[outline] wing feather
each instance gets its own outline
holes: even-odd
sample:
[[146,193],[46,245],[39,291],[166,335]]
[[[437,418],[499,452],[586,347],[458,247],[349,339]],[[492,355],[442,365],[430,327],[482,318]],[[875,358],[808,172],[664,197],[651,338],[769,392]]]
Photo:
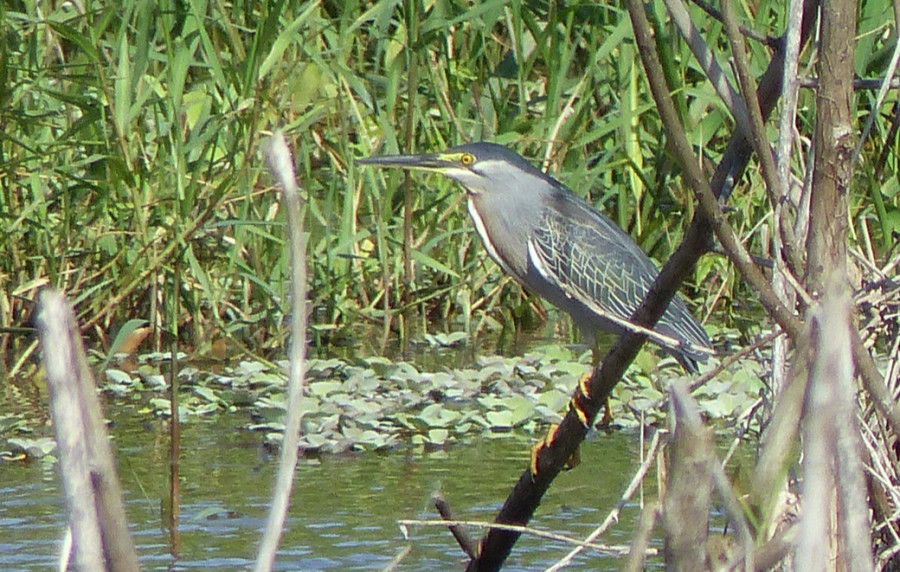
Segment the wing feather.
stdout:
[[[545,279],[559,287],[564,293],[609,321],[628,328],[628,320],[649,289],[658,273],[657,269],[649,259],[633,242],[630,237],[610,220],[589,207],[568,201],[557,204],[557,208],[544,208],[541,224],[532,234],[528,249],[532,264]],[[656,328],[657,332],[667,336],[668,340],[655,338],[656,342],[693,355],[698,352],[677,346],[689,344],[705,348],[710,346],[706,333],[690,314],[677,296],[672,302]]]

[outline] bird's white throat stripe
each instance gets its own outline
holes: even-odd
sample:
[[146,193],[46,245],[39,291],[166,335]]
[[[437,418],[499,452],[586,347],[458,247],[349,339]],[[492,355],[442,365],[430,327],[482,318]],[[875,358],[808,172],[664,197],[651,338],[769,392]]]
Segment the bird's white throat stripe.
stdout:
[[483,244],[491,258],[502,268],[504,272],[510,275],[515,276],[515,275],[498,254],[488,233],[483,220],[474,205],[471,196],[467,201],[467,208]]

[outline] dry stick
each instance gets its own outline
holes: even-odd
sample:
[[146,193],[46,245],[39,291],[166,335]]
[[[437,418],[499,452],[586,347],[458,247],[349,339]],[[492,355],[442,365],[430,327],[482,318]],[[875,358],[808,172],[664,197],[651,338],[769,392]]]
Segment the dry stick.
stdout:
[[703,424],[697,403],[688,394],[683,382],[676,379],[670,386],[670,410],[668,419],[671,426],[668,446],[670,453],[667,457],[670,464],[663,501],[662,519],[665,541],[665,565],[668,570],[703,570],[706,566],[710,508],[713,489],[713,467],[718,464],[713,450],[714,442],[712,431]]
[[[734,8],[732,2],[723,2],[721,6],[726,32],[730,42],[743,96],[746,103],[746,108],[749,114],[751,136],[750,140],[760,162],[766,190],[773,211],[778,208],[781,198],[785,196],[787,191],[778,175],[778,169],[770,146],[767,139],[766,128],[756,93],[756,83],[752,75],[734,12]],[[785,225],[781,230],[779,238],[783,243],[784,253],[794,273],[802,267],[802,260],[798,253],[798,247],[791,225]],[[776,252],[774,256],[779,257],[781,253]]]
[[728,80],[727,76],[716,60],[714,55],[702,38],[701,34],[694,25],[686,8],[680,0],[663,0],[672,19],[697,61],[703,69],[716,92],[735,120],[738,128],[748,139],[751,134],[750,120],[745,100],[740,97]]
[[[652,464],[656,459],[657,452],[660,442],[660,432],[656,431],[653,436],[648,450],[646,458],[632,479],[616,506],[608,515],[601,525],[585,538],[584,542],[592,542],[607,530],[614,521],[618,521],[619,514],[641,484]],[[576,547],[552,566],[547,568],[546,572],[555,572],[570,564],[576,555],[583,551],[583,547]]]
[[[754,544],[753,535],[747,522],[740,502],[735,495],[724,469],[724,463],[728,462],[729,454],[722,463],[713,463],[712,468],[713,483],[722,500],[728,517],[737,532],[744,550],[739,556],[741,564],[747,562],[744,566],[749,569],[753,567],[753,548]],[[689,388],[680,383],[674,383],[670,388],[671,397],[680,400],[682,404],[689,404],[690,409],[699,411],[699,406],[690,394],[694,389],[693,385]],[[770,334],[770,338],[777,337]],[[667,396],[666,401],[671,398]]]
[[382,570],[382,572],[391,572],[396,569],[402,562],[412,551],[412,545],[408,545],[401,549],[398,553]]
[[[846,277],[839,271],[828,276],[822,303],[815,309],[810,322],[810,344],[814,358],[810,368],[805,411],[814,413],[804,417],[804,479],[802,487],[803,508],[794,563],[799,570],[823,570],[832,564],[842,569],[864,571],[873,569],[868,505],[865,499],[862,464],[860,459],[853,384],[853,371],[848,349],[851,328],[849,298],[845,290]],[[835,500],[837,504],[837,522],[832,519]],[[841,548],[836,552],[835,539]],[[835,556],[839,559],[835,563],[830,560]]]
[[[170,554],[175,558],[180,554],[181,540],[179,525],[181,510],[181,469],[180,465],[181,453],[181,429],[179,399],[180,388],[178,370],[178,345],[179,335],[178,328],[180,297],[175,295],[172,301],[172,337],[170,347],[170,370],[169,389],[170,409],[168,461],[168,472],[169,481],[167,509]],[[180,261],[176,258],[174,266],[174,292],[181,291],[181,280]]]
[[116,475],[113,455],[94,381],[87,363],[79,331],[73,311],[61,292],[50,289],[41,293],[38,323],[50,397],[51,412],[59,450],[60,465],[75,553],[76,568],[82,570],[138,571],[137,557],[132,539],[128,531],[121,489]]
[[[396,522],[400,527],[405,536],[409,526],[427,527],[465,526],[472,527],[512,531],[537,537],[588,548],[602,554],[617,556],[628,552],[628,548],[621,545],[610,545],[591,543],[559,534],[522,526],[491,523],[484,521],[454,520],[456,521],[434,520],[401,519]],[[650,549],[647,553],[654,556],[657,551]]]
[[736,68],[743,99],[746,103],[746,109],[749,115],[749,140],[757,155],[761,165],[767,193],[771,205],[774,209],[779,197],[783,194],[778,177],[773,155],[768,142],[765,125],[756,95],[756,86],[747,59],[743,43],[743,39],[739,31],[732,3],[722,3],[722,14],[725,31],[731,47],[733,60]]
[[783,192],[788,191],[791,178],[791,157],[795,128],[795,118],[799,89],[798,62],[801,42],[800,29],[802,14],[802,0],[789,0],[787,28],[784,40],[784,76],[781,112],[779,118],[779,137],[776,154],[777,166],[777,174],[780,181],[780,187]]
[[[81,570],[105,570],[99,517],[94,509],[96,501],[90,479],[90,463],[85,423],[81,400],[78,359],[70,331],[65,298],[57,291],[44,291],[41,295],[41,307],[38,318],[43,350],[43,360],[47,373],[52,417],[59,453],[59,463],[68,513],[68,527],[75,551],[74,558],[76,567]],[[67,560],[67,554],[63,554],[63,559]],[[76,375],[69,377],[71,371]]]
[[651,504],[647,505],[642,513],[638,526],[633,536],[628,561],[623,569],[627,572],[642,572],[646,569],[644,565],[645,559],[645,555],[650,542],[653,529],[660,516],[660,507],[658,502],[655,501]]
[[[772,281],[773,288],[779,297],[786,305],[794,307],[796,303],[796,294],[787,289],[787,282],[794,281],[792,272],[797,272],[796,268],[790,269],[786,267],[785,257],[781,255],[782,247],[783,225],[788,225],[785,214],[789,211],[784,204],[789,197],[792,179],[791,164],[797,102],[799,89],[798,66],[800,43],[800,29],[802,14],[802,0],[788,0],[787,28],[784,38],[784,65],[782,102],[778,128],[778,140],[775,153],[777,174],[781,194],[773,211],[772,250],[775,254]],[[790,347],[790,338],[784,337],[774,341],[772,353],[772,394],[778,395],[787,382],[787,357]],[[789,225],[795,242],[799,231],[807,227],[798,225],[805,217],[802,212],[795,216],[794,224]],[[805,241],[805,232],[800,237]]]
[[[477,557],[477,543],[463,526],[457,525],[450,525],[448,528],[460,546],[470,559]],[[456,521],[457,519],[442,493],[436,491],[432,496],[432,501],[442,518],[446,521]]]
[[[643,5],[639,0],[629,0],[629,10],[640,52],[667,132],[676,144],[673,148],[684,171],[684,176],[696,193],[705,189],[703,209],[686,233],[683,243],[665,265],[631,321],[644,325],[651,325],[663,314],[675,290],[707,247],[711,227],[726,238],[733,257],[740,259],[739,269],[755,273],[752,285],[760,291],[765,306],[789,334],[799,332],[799,321],[785,308],[781,306],[762,275],[754,266],[722,216],[716,200],[700,172],[669,95]],[[535,476],[528,469],[523,473],[495,519],[497,523],[528,523],[550,485],[586,435],[587,429],[571,408],[560,424],[554,441],[541,449],[537,459],[539,471]],[[595,369],[589,382],[590,399],[581,399],[582,411],[592,420],[639,350],[645,338],[629,332],[621,335],[607,354],[599,368]],[[520,533],[515,530],[492,529],[483,540],[480,557],[470,562],[467,570],[490,571],[499,569],[509,554]],[[743,137],[735,136],[730,142],[712,182],[718,194],[726,194],[749,159],[749,147]],[[760,83],[761,107],[767,116],[776,103],[782,77],[781,61],[777,58],[770,65]],[[806,39],[810,37],[818,5],[815,0],[806,0],[801,37]]]
[[[838,501],[838,512],[846,561],[848,570],[864,571],[873,569],[873,561],[870,510],[867,500],[867,486],[864,470],[868,463],[861,456],[862,445],[860,427],[857,414],[858,406],[848,334],[853,325],[851,303],[845,275],[841,280],[831,285],[822,304],[822,329],[826,334],[827,342],[821,355],[825,378],[816,380],[831,385],[837,399],[835,405],[837,430],[834,461]],[[804,504],[815,501],[807,497]]]
[[[822,10],[821,41],[818,62],[820,88],[816,96],[815,164],[810,219],[813,230],[807,238],[809,261],[807,268],[807,286],[823,298],[810,317],[811,360],[805,411],[815,413],[804,416],[802,514],[794,562],[799,570],[817,570],[832,566],[849,570],[871,570],[872,566],[869,508],[859,493],[837,486],[843,474],[844,482],[863,490],[861,463],[854,439],[857,435],[851,360],[846,354],[850,341],[850,313],[846,285],[847,187],[852,176],[853,103],[849,79],[853,74],[853,32],[856,28],[856,6],[833,0],[824,0]],[[858,510],[866,516],[853,515]]]
[[287,512],[298,458],[305,362],[307,316],[306,311],[307,283],[305,241],[303,232],[302,201],[295,178],[292,158],[284,136],[277,130],[266,143],[263,150],[269,168],[282,190],[282,202],[285,208],[291,264],[291,287],[292,307],[291,334],[289,350],[289,369],[287,411],[278,473],[266,530],[262,539],[255,567],[255,572],[267,572],[272,568]]

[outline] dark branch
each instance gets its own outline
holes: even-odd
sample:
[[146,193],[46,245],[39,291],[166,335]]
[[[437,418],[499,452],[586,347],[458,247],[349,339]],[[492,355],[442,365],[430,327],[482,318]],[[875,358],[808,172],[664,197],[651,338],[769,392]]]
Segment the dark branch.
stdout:
[[[677,119],[658,60],[643,5],[639,0],[629,0],[629,9],[640,51],[652,86],[657,83],[654,96],[661,109],[666,107],[667,134],[680,133],[684,148],[677,156],[691,187],[711,187],[716,196],[726,198],[749,161],[751,147],[742,135],[736,134],[729,144],[710,185],[698,174],[697,164],[680,124],[670,128],[669,121]],[[538,472],[534,476],[528,469],[522,475],[494,522],[505,524],[527,524],[550,485],[586,435],[587,429],[570,408],[551,443],[541,449],[537,460]],[[680,284],[687,276],[700,256],[708,250],[713,226],[702,212],[698,212],[681,245],[664,267],[644,301],[632,317],[634,323],[650,327],[660,318]],[[588,395],[574,395],[582,410],[592,422],[628,366],[640,350],[645,337],[627,332],[621,336],[607,354],[600,367],[594,370],[588,385]],[[483,540],[481,554],[467,566],[470,571],[499,570],[520,534],[512,531],[491,530]],[[760,81],[758,92],[759,105],[764,118],[770,114],[781,92],[783,56],[779,51]],[[803,44],[809,39],[818,5],[815,0],[805,2],[802,31]],[[718,226],[724,218],[712,222]]]

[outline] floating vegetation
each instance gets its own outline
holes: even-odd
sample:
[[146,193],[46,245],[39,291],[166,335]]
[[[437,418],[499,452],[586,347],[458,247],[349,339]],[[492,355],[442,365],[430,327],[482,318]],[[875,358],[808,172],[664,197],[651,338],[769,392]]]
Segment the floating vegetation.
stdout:
[[[353,359],[308,359],[301,446],[308,455],[382,450],[405,446],[436,450],[473,435],[542,434],[548,425],[560,422],[577,381],[590,370],[590,352],[561,344],[548,344],[516,357],[480,356],[468,367],[427,372],[412,363],[379,357]],[[189,423],[231,414],[247,416],[246,430],[263,433],[262,439],[268,446],[279,447],[282,437],[285,408],[286,362],[242,361],[231,367],[208,366],[182,361],[178,373],[181,392],[179,411],[182,421]],[[670,358],[659,361],[651,352],[645,352],[631,367],[624,381],[615,388],[611,401],[615,428],[629,428],[661,421],[665,413],[665,388],[670,380],[684,373]],[[165,352],[143,355],[127,369],[121,364],[98,375],[108,407],[126,404],[151,418],[167,418],[170,413],[168,370],[171,366]],[[720,373],[693,392],[708,416],[725,429],[744,416],[760,395],[762,364],[747,360],[737,369]],[[0,459],[8,461],[43,459],[53,461],[54,446],[47,423],[38,412],[10,411],[0,418]]]
[[[548,425],[560,421],[578,379],[590,371],[590,351],[575,353],[569,346],[549,344],[517,357],[478,357],[470,367],[426,372],[411,363],[378,357],[351,360],[335,359],[308,359],[301,446],[307,454],[334,454],[352,451],[375,451],[410,445],[427,449],[440,448],[473,434],[542,433]],[[178,410],[184,422],[230,413],[248,415],[247,430],[264,433],[264,442],[276,448],[281,442],[285,409],[286,362],[243,361],[232,367],[204,370],[188,363],[178,371],[182,393]],[[626,428],[663,419],[666,381],[683,373],[673,360],[658,361],[649,353],[647,359],[638,360],[630,369],[625,381],[617,386],[612,398],[615,427]],[[169,364],[161,354],[143,357],[134,372],[108,368],[103,374],[103,391],[112,399],[140,399],[141,412],[157,417],[168,417],[170,409],[166,369]],[[755,364],[751,364],[735,372],[721,374],[694,392],[711,419],[736,420],[756,400],[762,383]]]

